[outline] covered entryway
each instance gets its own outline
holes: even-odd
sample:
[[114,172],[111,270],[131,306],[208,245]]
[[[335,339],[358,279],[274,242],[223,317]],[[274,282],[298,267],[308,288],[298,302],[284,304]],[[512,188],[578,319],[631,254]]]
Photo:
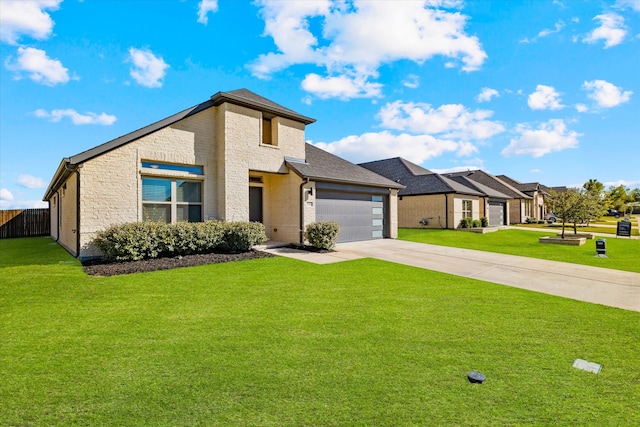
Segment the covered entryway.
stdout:
[[489,222],[489,226],[494,227],[505,225],[505,203],[502,201],[493,200],[489,200],[489,213],[488,218]]
[[316,188],[316,220],[334,221],[340,224],[340,232],[337,242],[345,242],[378,239],[385,237],[388,233],[386,226],[388,222],[387,218],[388,190],[373,188],[317,183]]

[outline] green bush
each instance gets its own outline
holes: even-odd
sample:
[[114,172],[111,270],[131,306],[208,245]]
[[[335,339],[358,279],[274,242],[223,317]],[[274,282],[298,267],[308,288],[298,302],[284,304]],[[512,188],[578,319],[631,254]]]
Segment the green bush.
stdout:
[[265,242],[267,240],[264,225],[258,222],[231,222],[225,223],[223,240],[221,248],[225,251],[234,253],[241,252],[245,252],[250,250],[252,246]]
[[482,228],[483,227],[487,227],[489,226],[489,222],[487,217],[481,217],[480,219]]
[[165,224],[145,222],[138,222],[112,226],[96,235],[95,243],[102,252],[105,258],[114,261],[122,261],[139,260],[147,258],[156,258],[163,250],[162,246],[158,243],[162,240],[158,236],[161,229]]
[[472,225],[473,228],[480,228],[482,224],[483,223],[479,220],[473,220]]
[[197,223],[182,222],[174,224],[168,224],[156,222],[137,222],[113,226],[98,233],[95,243],[102,252],[105,259],[112,261],[127,261],[170,256],[187,255],[197,253],[209,253],[222,250],[236,252],[248,251],[253,245],[265,241],[266,237],[263,225],[258,223],[224,223],[217,221],[208,221]]
[[471,217],[467,217],[460,220],[459,227],[462,228],[472,228],[473,224],[473,220]]
[[328,250],[334,247],[341,227],[336,222],[330,221],[318,221],[309,224],[306,226],[305,237],[313,247]]

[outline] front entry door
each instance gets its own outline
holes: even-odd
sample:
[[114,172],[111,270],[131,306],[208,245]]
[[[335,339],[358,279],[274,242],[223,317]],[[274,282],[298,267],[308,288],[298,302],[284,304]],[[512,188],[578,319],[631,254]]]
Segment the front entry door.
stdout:
[[263,222],[263,187],[249,187],[249,220],[253,222]]

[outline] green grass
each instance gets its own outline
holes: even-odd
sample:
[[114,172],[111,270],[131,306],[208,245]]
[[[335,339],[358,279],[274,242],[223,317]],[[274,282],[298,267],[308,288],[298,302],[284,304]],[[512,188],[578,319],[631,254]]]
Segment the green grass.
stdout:
[[606,237],[606,254],[609,258],[602,258],[596,257],[595,243],[597,239],[589,240],[582,246],[570,246],[539,243],[539,238],[546,235],[556,235],[556,232],[544,233],[545,232],[512,229],[500,230],[495,232],[484,234],[452,230],[410,229],[399,229],[399,239],[416,242],[478,250],[579,264],[635,272],[640,272],[640,241],[627,238]]
[[[369,259],[319,266],[282,257],[106,278],[87,277],[77,262],[48,239],[0,240],[0,425],[38,426],[43,425],[205,425],[209,426],[382,425],[635,425],[639,424],[640,374],[637,357],[640,352],[640,314]],[[603,364],[603,371],[597,375],[571,367],[577,357]],[[483,385],[469,384],[465,374],[476,369],[488,376]]]

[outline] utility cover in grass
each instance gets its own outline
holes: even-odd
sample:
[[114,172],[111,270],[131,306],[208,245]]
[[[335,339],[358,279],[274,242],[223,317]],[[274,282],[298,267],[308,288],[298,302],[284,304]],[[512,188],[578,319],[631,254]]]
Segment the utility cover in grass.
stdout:
[[601,371],[602,367],[603,366],[594,362],[590,362],[586,360],[581,359],[577,358],[574,362],[572,366],[575,368],[583,370],[597,374]]
[[475,371],[471,371],[468,375],[468,380],[472,383],[482,383],[486,380],[486,376],[483,374],[479,372]]

